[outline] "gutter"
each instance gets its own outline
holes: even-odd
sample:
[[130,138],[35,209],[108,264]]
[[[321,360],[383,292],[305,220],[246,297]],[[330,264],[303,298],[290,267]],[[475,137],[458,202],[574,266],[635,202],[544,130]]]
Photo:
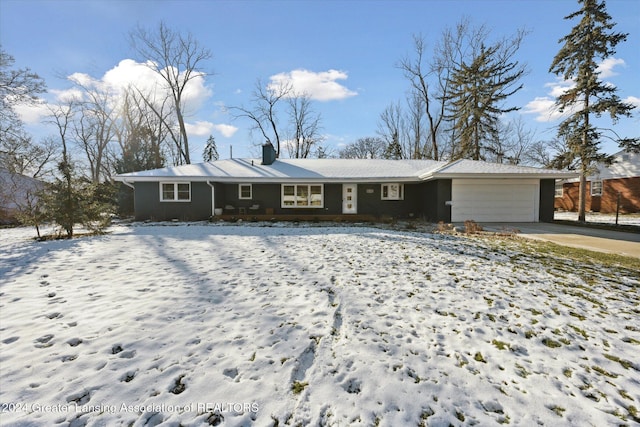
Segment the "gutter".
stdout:
[[212,201],[211,208],[211,216],[214,217],[215,215],[215,187],[213,183],[211,181],[207,180],[206,182],[211,188]]

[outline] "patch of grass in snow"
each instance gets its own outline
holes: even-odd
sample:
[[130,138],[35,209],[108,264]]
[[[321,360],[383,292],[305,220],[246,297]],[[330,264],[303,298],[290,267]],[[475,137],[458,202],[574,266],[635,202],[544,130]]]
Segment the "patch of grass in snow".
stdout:
[[561,347],[561,346],[560,342],[554,340],[549,338],[543,338],[542,341],[542,343],[546,346],[550,348],[556,348]]
[[595,365],[593,365],[592,368],[594,371],[604,376],[606,376],[612,378],[617,378],[619,375],[609,372],[603,368],[599,366]]
[[479,361],[477,362],[487,363],[483,356],[481,352],[476,352],[474,356],[474,360]]
[[604,353],[604,357],[612,361],[617,362],[624,368],[626,369],[633,368],[633,364],[630,360],[621,359],[617,356]]
[[526,339],[530,339],[538,335],[533,331],[531,330],[527,330],[526,332],[525,330],[525,337]]
[[622,389],[619,389],[618,392],[622,397],[628,400],[634,401],[634,398],[627,393],[626,390]]
[[575,332],[579,334],[586,340],[588,340],[588,335],[585,330],[571,324],[567,325],[572,328]]
[[463,422],[465,421],[465,417],[463,412],[456,410],[456,412],[455,414],[457,419]]
[[559,416],[562,417],[564,412],[566,409],[557,405],[553,405],[548,408]]
[[563,371],[563,375],[568,378],[570,378],[572,377],[572,373],[573,371],[569,368],[565,368]]
[[424,408],[420,416],[420,422],[418,426],[419,427],[426,427],[428,426],[427,421],[427,419],[435,413],[430,407]]
[[586,316],[580,314],[572,311],[570,311],[569,314],[570,315],[573,317],[575,317],[581,321],[584,321],[586,318]]
[[634,338],[629,337],[625,337],[621,339],[623,342],[632,344],[636,345],[640,345],[640,341],[634,339]]
[[511,348],[510,347],[510,345],[508,343],[494,339],[493,341],[492,339],[492,344],[498,348],[499,350],[503,350]]
[[308,382],[304,382],[296,381],[292,384],[292,392],[295,394],[299,394],[308,386]]
[[526,377],[532,373],[529,371],[523,366],[517,363],[515,365],[516,369],[517,367],[516,374],[523,378],[528,378]]

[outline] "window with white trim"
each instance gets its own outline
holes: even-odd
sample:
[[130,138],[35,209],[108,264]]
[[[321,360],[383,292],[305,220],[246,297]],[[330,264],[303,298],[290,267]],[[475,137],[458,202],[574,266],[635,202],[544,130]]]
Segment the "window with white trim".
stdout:
[[252,185],[250,184],[239,184],[239,199],[244,200],[248,200],[252,199]]
[[602,194],[603,185],[602,180],[597,180],[595,181],[591,181],[591,186],[590,184],[591,192],[591,196],[601,196]]
[[191,184],[188,182],[184,183],[180,182],[160,182],[160,202],[187,202],[191,201]]
[[322,184],[281,184],[281,208],[324,208],[324,188]]
[[555,184],[555,197],[558,198],[562,198],[564,195],[564,187],[562,182],[559,182]]
[[388,183],[384,184],[381,184],[381,200],[404,200],[404,191],[403,184],[399,183]]

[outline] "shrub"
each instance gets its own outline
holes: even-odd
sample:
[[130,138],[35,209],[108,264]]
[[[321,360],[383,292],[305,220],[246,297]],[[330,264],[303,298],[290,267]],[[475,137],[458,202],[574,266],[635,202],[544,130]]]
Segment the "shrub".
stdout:
[[483,231],[483,228],[473,220],[466,220],[464,223],[465,229],[465,233],[470,234],[475,234],[480,232]]

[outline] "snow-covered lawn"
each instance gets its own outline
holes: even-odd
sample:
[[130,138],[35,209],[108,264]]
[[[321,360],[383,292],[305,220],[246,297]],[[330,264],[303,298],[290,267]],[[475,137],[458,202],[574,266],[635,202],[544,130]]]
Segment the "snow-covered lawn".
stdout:
[[464,237],[363,227],[250,225],[158,224],[113,227],[109,235],[39,243],[31,240],[32,229],[0,230],[0,418],[2,425],[226,425],[444,426],[453,425],[613,425],[640,422],[640,276],[631,268],[599,265],[597,261],[571,261],[535,249],[539,243]]
[[[585,218],[587,223],[616,224],[616,214],[608,214],[592,212],[587,212]],[[620,214],[618,217],[618,225],[629,225],[640,226],[640,214]],[[578,221],[578,212],[554,212],[554,220]]]

